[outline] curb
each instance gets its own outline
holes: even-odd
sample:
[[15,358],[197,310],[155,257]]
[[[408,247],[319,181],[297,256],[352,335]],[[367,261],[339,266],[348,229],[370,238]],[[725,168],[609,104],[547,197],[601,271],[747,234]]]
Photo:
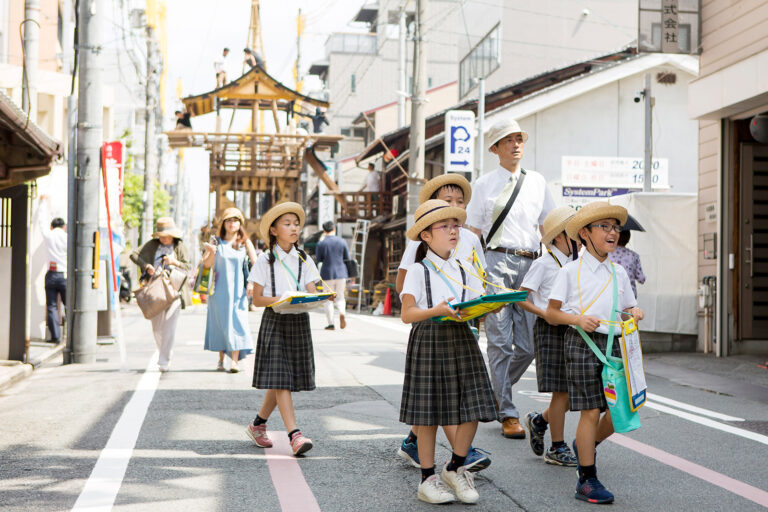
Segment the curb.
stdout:
[[24,363],[17,361],[0,361],[0,391],[4,390],[11,387],[20,381],[31,375],[34,367],[30,364]]
[[54,346],[48,350],[44,352],[36,358],[29,361],[28,363],[35,369],[50,360],[60,355],[63,351],[65,347],[65,343],[63,342]]

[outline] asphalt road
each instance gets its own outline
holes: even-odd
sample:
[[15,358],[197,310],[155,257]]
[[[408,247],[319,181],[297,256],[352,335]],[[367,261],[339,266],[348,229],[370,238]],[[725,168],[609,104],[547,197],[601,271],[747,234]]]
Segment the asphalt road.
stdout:
[[[199,307],[182,312],[171,372],[159,375],[152,362],[154,347],[149,323],[131,306],[123,311],[127,358],[122,364],[117,345],[100,346],[95,365],[49,365],[34,372],[33,376],[0,395],[0,510],[17,511],[105,510],[134,511],[278,511],[282,510],[369,511],[430,510],[434,508],[415,499],[420,472],[399,460],[394,453],[408,429],[397,421],[408,329],[399,319],[350,315],[347,330],[324,331],[324,316],[312,313],[318,390],[294,395],[299,427],[316,442],[313,450],[300,460],[287,455],[287,439],[277,411],[267,424],[278,444],[271,450],[258,449],[245,435],[245,426],[254,417],[264,393],[251,387],[253,356],[241,362],[241,374],[215,372],[216,354],[202,351],[206,308]],[[649,375],[648,382],[655,399],[641,410],[642,428],[624,436],[615,436],[598,448],[598,477],[617,496],[611,510],[643,511],[676,510],[764,510],[768,505],[768,437],[759,433],[768,423],[768,403],[721,395]],[[475,478],[481,498],[474,510],[513,511],[587,510],[596,506],[574,500],[576,469],[550,466],[530,451],[527,441],[503,439],[498,424],[481,424],[474,445],[490,452],[493,464]],[[533,367],[514,389],[520,411],[541,410],[548,398],[537,393]],[[440,433],[436,464],[441,465],[450,455],[449,445]],[[573,439],[578,418],[572,413],[566,417],[566,440]],[[261,313],[250,313],[255,339]]]

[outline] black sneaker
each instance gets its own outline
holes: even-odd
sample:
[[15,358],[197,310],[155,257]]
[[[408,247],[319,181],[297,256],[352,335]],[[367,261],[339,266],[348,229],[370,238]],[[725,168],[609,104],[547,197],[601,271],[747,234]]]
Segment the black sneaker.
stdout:
[[596,477],[592,477],[582,482],[578,482],[575,494],[575,498],[580,500],[595,504],[603,504],[612,503],[614,500],[614,495],[606,489]]
[[327,326],[323,329],[328,330],[335,330],[335,326],[332,324]]
[[570,449],[566,443],[556,448],[550,446],[545,455],[545,462],[548,464],[570,467],[576,467],[578,462],[577,458]]
[[540,413],[537,412],[529,412],[525,418],[525,424],[529,432],[529,443],[532,450],[535,455],[540,456],[544,453],[544,435],[546,432],[546,428],[538,430],[533,423],[533,419]]

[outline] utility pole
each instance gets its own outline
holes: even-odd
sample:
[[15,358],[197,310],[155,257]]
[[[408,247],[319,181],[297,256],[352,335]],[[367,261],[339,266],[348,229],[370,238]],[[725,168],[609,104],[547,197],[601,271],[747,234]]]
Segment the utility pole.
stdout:
[[[75,304],[75,271],[77,236],[77,204],[76,163],[77,103],[75,89],[74,48],[77,43],[74,39],[73,0],[64,0],[62,7],[63,14],[62,21],[62,36],[64,55],[64,72],[72,74],[70,94],[67,98],[67,164],[68,168],[67,205],[67,270],[66,303],[71,305]],[[64,352],[64,360],[66,364],[72,362],[72,356],[73,339],[72,335],[73,315],[73,307],[67,307],[66,312],[66,325],[70,326],[67,330],[66,348]]]
[[472,179],[473,180],[481,176],[483,172],[484,164],[484,154],[485,150],[484,145],[484,128],[485,106],[485,82],[483,76],[478,79],[478,106],[477,110],[478,132],[476,139],[477,168],[473,174]]
[[97,276],[95,271],[99,263],[97,251],[99,207],[99,174],[102,137],[102,123],[103,110],[100,54],[102,13],[100,9],[103,5],[96,0],[92,2],[81,1],[78,6],[78,49],[79,69],[77,134],[76,223],[68,228],[76,230],[76,243],[74,275],[75,292],[72,319],[72,342],[70,362],[79,363],[94,363],[97,337]]
[[418,193],[423,183],[425,162],[425,115],[424,104],[426,100],[425,96],[426,74],[426,51],[424,37],[424,23],[427,7],[427,0],[416,0],[416,15],[414,41],[414,54],[413,91],[411,99],[411,111],[409,161],[409,178],[407,188],[407,227],[412,226],[414,222],[413,215],[418,206]]
[[25,0],[25,12],[23,39],[24,58],[23,65],[22,102],[22,109],[28,113],[30,120],[36,121],[37,107],[37,89],[38,47],[40,9],[39,0]]
[[141,243],[145,243],[150,239],[153,228],[153,198],[154,178],[152,154],[154,150],[154,110],[155,106],[154,87],[154,65],[153,28],[147,24],[146,31],[146,71],[145,94],[145,131],[144,164],[144,209],[142,217]]
[[645,141],[644,164],[644,173],[643,190],[650,193],[652,182],[652,110],[654,101],[652,96],[651,87],[651,77],[650,73],[646,73],[645,78],[645,86],[643,91],[645,112]]
[[407,36],[406,15],[405,10],[406,2],[403,2],[400,8],[398,24],[399,29],[398,48],[398,95],[397,104],[398,128],[405,126],[406,122],[406,100],[405,96],[407,89],[407,69],[406,60],[407,42],[406,38]]

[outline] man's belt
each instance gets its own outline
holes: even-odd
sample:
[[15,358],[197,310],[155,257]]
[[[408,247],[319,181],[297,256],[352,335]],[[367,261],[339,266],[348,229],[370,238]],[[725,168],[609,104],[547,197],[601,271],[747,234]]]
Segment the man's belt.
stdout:
[[534,252],[527,250],[498,247],[499,248],[488,248],[488,250],[527,258],[532,259],[537,259],[540,255],[538,251]]

